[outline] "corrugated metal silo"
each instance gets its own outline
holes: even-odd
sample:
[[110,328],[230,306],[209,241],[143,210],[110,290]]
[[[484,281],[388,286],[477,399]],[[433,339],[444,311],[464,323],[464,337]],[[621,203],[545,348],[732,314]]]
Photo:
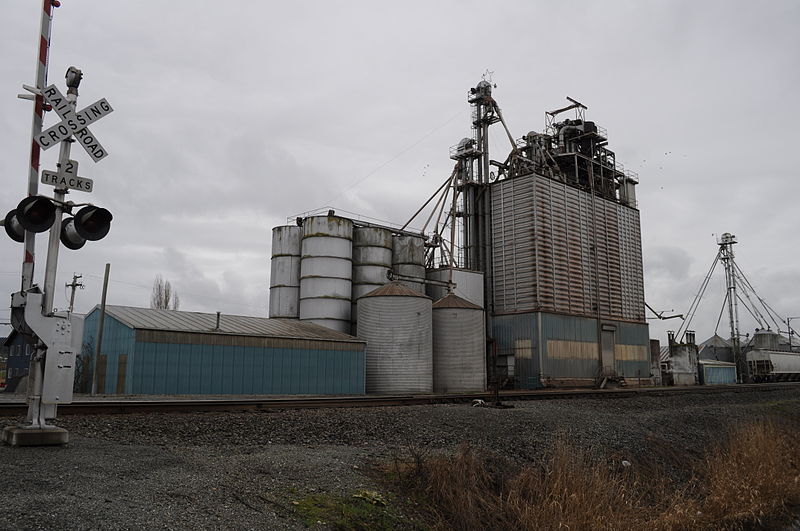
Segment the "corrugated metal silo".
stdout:
[[450,294],[433,304],[432,314],[433,334],[433,376],[434,392],[441,393],[466,392],[480,392],[486,389],[486,348],[485,317],[482,308],[454,294]]
[[392,232],[386,229],[373,227],[357,227],[353,229],[352,309],[351,314],[353,335],[357,334],[357,312],[356,308],[358,298],[389,282],[386,274],[392,266]]
[[425,250],[423,237],[400,234],[393,236],[393,260],[392,269],[396,274],[408,277],[412,277],[422,279],[418,281],[402,280],[400,283],[420,293],[425,293],[425,285],[423,281],[426,275],[425,262]]
[[353,226],[352,220],[335,216],[314,216],[304,219],[301,247],[299,312],[300,320],[309,321],[348,334],[350,330],[352,283],[352,248]]
[[366,393],[431,393],[433,388],[432,317],[432,302],[430,298],[402,285],[398,282],[391,282],[361,297],[358,302],[358,319],[359,337],[366,340]]
[[298,318],[299,310],[301,240],[303,232],[302,226],[279,226],[272,229],[272,249],[270,283],[269,318]]
[[[451,277],[450,272],[452,269],[452,282],[456,284],[454,291],[456,295],[464,299],[483,308],[484,306],[484,276],[482,272],[460,268],[454,268],[445,267],[436,269],[428,269],[426,274],[428,279],[443,282],[449,282]],[[438,300],[446,296],[449,293],[447,287],[433,284],[426,284],[426,293],[434,300]]]

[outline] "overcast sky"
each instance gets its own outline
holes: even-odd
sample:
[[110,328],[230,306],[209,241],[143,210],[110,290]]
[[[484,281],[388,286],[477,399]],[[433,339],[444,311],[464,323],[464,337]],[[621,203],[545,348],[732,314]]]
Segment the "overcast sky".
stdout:
[[[95,164],[77,146],[73,151],[81,175],[95,180],[94,193],[73,192],[68,198],[103,205],[115,215],[110,235],[75,252],[61,248],[55,305],[64,309],[69,302],[64,286],[76,272],[87,286],[76,295],[76,310],[83,313],[99,302],[105,262],[112,263],[108,304],[147,306],[154,277],[161,273],[181,294],[181,309],[267,316],[271,228],[298,213],[326,206],[402,224],[452,171],[447,149],[471,133],[466,93],[488,69],[497,88],[493,92],[515,137],[543,129],[544,111],[560,107],[568,95],[588,105],[587,117],[609,130],[609,146],[626,168],[639,172],[646,298],[653,308],[685,313],[717,251],[716,236],[728,231],[738,236],[737,260],[758,291],[781,315],[800,316],[800,252],[797,245],[800,168],[794,157],[800,142],[800,111],[795,100],[800,80],[800,4],[796,1],[744,2],[540,2],[350,2],[138,1],[65,0],[54,12],[49,79],[64,89],[64,73],[71,64],[84,70],[79,107],[107,97],[115,112],[91,127],[111,155]],[[26,194],[32,103],[15,98],[23,83],[34,84],[41,0],[4,0],[2,8],[0,99],[1,206],[4,215]],[[713,334],[724,294],[724,277],[719,270],[693,324],[699,340]],[[19,290],[22,245],[0,237],[0,293]],[[46,236],[37,237],[36,282],[43,283]],[[504,159],[508,149],[501,130],[493,128],[493,159]],[[651,337],[665,340],[665,331],[680,323],[651,321]],[[42,169],[56,170],[57,148],[44,152]],[[756,326],[743,310],[742,333]],[[55,113],[48,113],[44,127],[56,123]],[[724,316],[720,335],[727,336]]]

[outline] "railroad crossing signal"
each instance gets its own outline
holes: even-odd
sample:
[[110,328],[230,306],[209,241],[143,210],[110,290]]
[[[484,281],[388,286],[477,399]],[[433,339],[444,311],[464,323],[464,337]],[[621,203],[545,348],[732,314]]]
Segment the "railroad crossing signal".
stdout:
[[[98,241],[108,234],[113,217],[108,210],[92,205],[85,206],[73,216],[61,221],[61,212],[72,213],[72,203],[64,202],[64,195],[68,189],[89,192],[93,191],[93,180],[78,176],[78,162],[69,158],[69,143],[62,147],[57,172],[45,170],[41,172],[41,182],[55,187],[54,199],[36,195],[23,199],[15,210],[10,210],[3,221],[5,231],[15,241],[24,242],[25,231],[36,233],[47,231],[55,224],[58,231],[58,238],[51,245],[59,240],[68,248],[74,250],[80,249],[88,241]],[[42,96],[62,120],[35,137],[36,142],[44,150],[67,141],[73,136],[96,163],[109,154],[87,127],[114,111],[104,98],[77,112],[73,109],[82,73],[72,66],[67,73],[67,84],[70,88],[71,99],[66,96],[54,85],[49,85],[40,91],[32,87],[23,86],[28,90]]]

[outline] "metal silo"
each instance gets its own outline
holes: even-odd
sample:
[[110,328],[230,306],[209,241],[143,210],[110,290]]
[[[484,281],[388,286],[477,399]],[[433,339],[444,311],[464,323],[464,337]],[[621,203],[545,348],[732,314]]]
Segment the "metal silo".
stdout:
[[[484,307],[484,276],[482,272],[459,268],[442,267],[437,269],[428,269],[426,275],[428,280],[434,280],[440,282],[447,282],[452,281],[455,285],[453,292],[458,296],[481,307]],[[448,290],[446,286],[434,284],[426,284],[426,294],[436,301],[444,297],[448,294]]]
[[366,340],[366,393],[431,393],[433,388],[432,319],[432,299],[396,282],[391,282],[361,297],[358,302],[358,321],[359,337]]
[[299,310],[301,240],[303,232],[302,226],[279,226],[272,229],[272,248],[269,296],[269,318],[298,318]]
[[392,268],[395,273],[402,276],[417,278],[421,280],[400,280],[400,283],[420,293],[425,293],[425,287],[424,280],[426,275],[425,262],[425,250],[423,237],[401,234],[393,235],[393,261]]
[[482,308],[451,293],[433,304],[432,314],[433,334],[433,378],[434,392],[441,393],[466,392],[480,392],[486,389],[486,348],[485,317]]
[[303,222],[303,234],[301,246],[299,310],[299,320],[309,321],[345,333],[350,333],[350,323],[352,284],[352,247],[353,225],[352,220],[335,216],[315,216],[306,218]]
[[387,273],[392,266],[392,232],[386,229],[371,227],[357,227],[353,229],[352,296],[352,334],[356,336],[357,330],[357,299],[388,282]]

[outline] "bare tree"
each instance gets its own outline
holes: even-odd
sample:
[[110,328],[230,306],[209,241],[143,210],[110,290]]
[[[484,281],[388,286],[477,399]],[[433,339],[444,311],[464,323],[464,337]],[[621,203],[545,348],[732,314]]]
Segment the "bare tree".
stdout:
[[154,280],[150,303],[150,307],[156,309],[160,309],[179,310],[180,300],[177,292],[172,287],[168,280],[164,280],[161,275],[157,275]]

